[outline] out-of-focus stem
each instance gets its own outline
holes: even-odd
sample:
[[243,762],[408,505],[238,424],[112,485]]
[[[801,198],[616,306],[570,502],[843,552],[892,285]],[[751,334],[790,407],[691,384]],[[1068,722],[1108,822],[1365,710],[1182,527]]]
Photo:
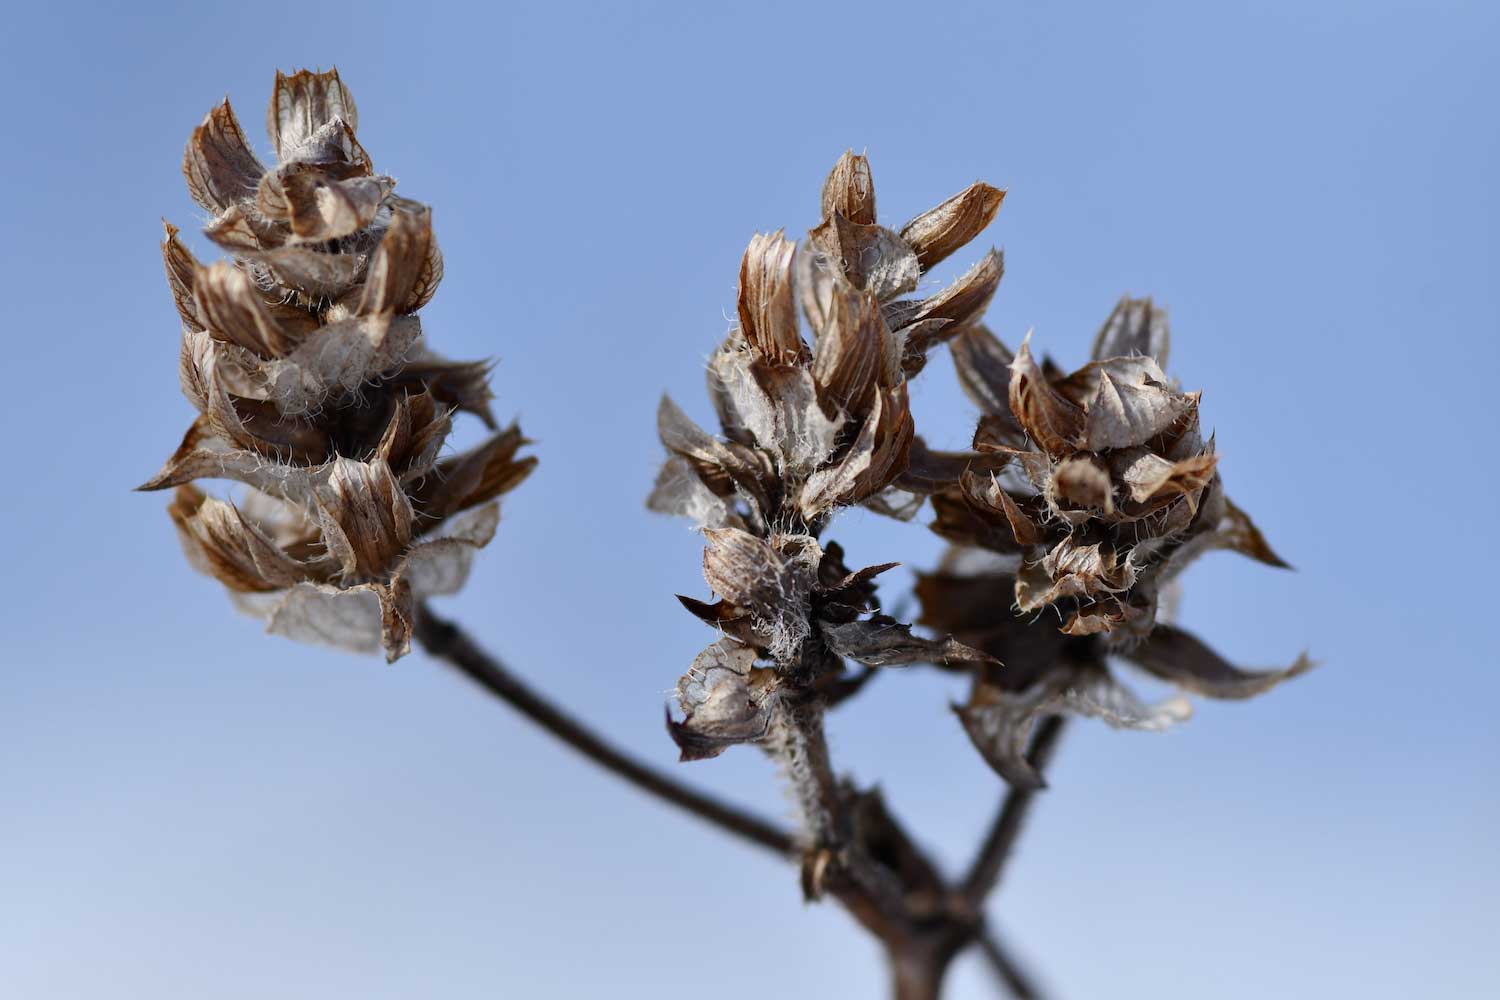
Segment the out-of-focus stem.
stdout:
[[786,858],[796,853],[797,847],[791,834],[768,821],[679,782],[617,748],[520,681],[499,660],[482,649],[458,626],[424,608],[420,608],[414,636],[428,654],[451,665],[486,690],[592,761],[640,789],[730,833]]

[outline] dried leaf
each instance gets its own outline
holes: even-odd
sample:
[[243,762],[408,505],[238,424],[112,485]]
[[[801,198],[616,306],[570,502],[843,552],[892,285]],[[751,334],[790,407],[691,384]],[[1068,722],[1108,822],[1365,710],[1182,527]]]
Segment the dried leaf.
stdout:
[[1271,566],[1291,569],[1290,565],[1272,550],[1262,534],[1247,514],[1233,503],[1228,497],[1224,497],[1225,517],[1215,529],[1215,535],[1220,545]]
[[1190,633],[1169,625],[1158,624],[1143,644],[1122,652],[1125,657],[1156,676],[1190,692],[1219,699],[1245,699],[1267,691],[1284,681],[1309,671],[1316,664],[1303,653],[1289,668],[1251,671],[1235,667]]
[[869,666],[892,666],[919,663],[929,663],[953,666],[963,664],[989,664],[995,662],[992,657],[949,636],[935,640],[911,635],[911,626],[884,615],[878,615],[869,619],[834,625],[822,624],[821,630],[828,645],[836,653]]

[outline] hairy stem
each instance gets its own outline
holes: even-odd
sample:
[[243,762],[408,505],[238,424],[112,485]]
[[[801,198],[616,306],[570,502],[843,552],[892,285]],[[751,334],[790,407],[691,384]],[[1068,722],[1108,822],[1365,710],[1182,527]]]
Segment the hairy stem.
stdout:
[[429,655],[452,666],[486,690],[592,761],[640,789],[730,833],[784,857],[793,855],[798,848],[791,834],[772,823],[735,806],[688,787],[619,750],[519,680],[497,659],[480,648],[459,626],[440,617],[425,607],[420,608],[414,636]]
[[[976,911],[982,907],[984,901],[998,885],[1017,838],[1039,790],[1012,787],[1008,791],[987,836],[962,882],[961,891]],[[1040,773],[1049,761],[1063,728],[1063,717],[1054,715],[1046,718],[1038,725],[1028,755],[1033,767]]]

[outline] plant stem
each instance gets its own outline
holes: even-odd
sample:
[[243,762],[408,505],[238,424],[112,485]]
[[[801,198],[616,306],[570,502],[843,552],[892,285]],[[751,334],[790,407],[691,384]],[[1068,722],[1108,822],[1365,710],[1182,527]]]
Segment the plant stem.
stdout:
[[[1017,838],[1039,789],[1019,788],[1012,786],[1008,790],[988,834],[961,885],[961,891],[975,909],[979,910],[988,896],[998,885]],[[1040,773],[1048,762],[1063,729],[1063,717],[1055,715],[1046,718],[1038,725],[1028,755],[1033,766]]]
[[994,972],[1016,1000],[1041,1000],[1042,994],[1025,971],[991,932],[985,931],[977,935],[976,939],[983,955]]
[[424,606],[419,609],[415,631],[417,640],[430,656],[443,661],[583,755],[638,788],[720,828],[783,857],[794,855],[798,849],[792,835],[771,823],[740,808],[693,789],[630,757],[520,681],[496,658],[484,651],[457,625],[442,618]]

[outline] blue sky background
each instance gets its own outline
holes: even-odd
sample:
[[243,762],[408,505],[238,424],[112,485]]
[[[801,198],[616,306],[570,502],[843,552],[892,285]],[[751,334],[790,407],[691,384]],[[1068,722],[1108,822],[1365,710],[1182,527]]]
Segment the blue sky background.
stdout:
[[[363,998],[881,996],[876,949],[835,906],[803,907],[791,871],[606,779],[417,654],[393,666],[266,637],[181,558],[160,497],[129,494],[174,447],[191,413],[176,389],[177,321],[160,272],[158,219],[199,223],[177,168],[189,130],[227,92],[255,142],[274,69],[337,64],[360,102],[362,141],[408,196],[433,203],[448,275],[424,322],[435,347],[455,357],[497,355],[498,411],[521,416],[544,462],[516,495],[465,593],[443,605],[540,686],[646,758],[672,763],[660,709],[676,677],[710,636],[670,596],[704,591],[695,536],[641,509],[659,454],[652,413],[663,388],[704,419],[701,362],[729,324],[739,255],[753,231],[813,224],[822,177],[846,146],[869,151],[884,221],[900,221],[981,177],[1010,190],[988,239],[1008,253],[991,325],[1074,363],[1120,293],[1153,294],[1172,310],[1174,373],[1203,393],[1228,488],[1299,571],[1283,574],[1222,553],[1190,572],[1182,619],[1244,664],[1285,663],[1306,647],[1326,666],[1254,703],[1202,705],[1188,726],[1162,737],[1075,725],[994,911],[997,925],[1062,997],[1477,997],[1494,995],[1500,791],[1493,615],[1497,322],[1500,7],[1482,3],[966,4],[729,5],[23,5],[3,31],[6,346],[3,619],[0,769],[0,996],[34,998]],[[958,683],[915,670],[884,678],[832,723],[836,763],[884,789],[894,808],[946,864],[962,865],[1002,793],[945,708]],[[833,528],[856,561],[930,565],[940,546],[925,530],[852,513]],[[766,761],[746,750],[680,772],[767,812],[789,812]],[[963,442],[975,415],[940,357],[914,389],[919,428],[944,446]],[[953,996],[991,996],[987,972],[971,958],[955,971]]]

